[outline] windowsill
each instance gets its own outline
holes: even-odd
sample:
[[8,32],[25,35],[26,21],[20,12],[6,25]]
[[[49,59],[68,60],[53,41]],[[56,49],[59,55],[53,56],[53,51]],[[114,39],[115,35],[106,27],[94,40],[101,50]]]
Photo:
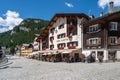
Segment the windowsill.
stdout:
[[100,46],[102,44],[96,44],[92,45],[86,45],[92,47],[96,46]]
[[108,30],[111,31],[119,31],[117,30]]
[[116,43],[111,43],[108,45],[119,45]]
[[102,30],[100,29],[96,30],[98,31],[91,32],[87,32],[88,34],[100,32]]

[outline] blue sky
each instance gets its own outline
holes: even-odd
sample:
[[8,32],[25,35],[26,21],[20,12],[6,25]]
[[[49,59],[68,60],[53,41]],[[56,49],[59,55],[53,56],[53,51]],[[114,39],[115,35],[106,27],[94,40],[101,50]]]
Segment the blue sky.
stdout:
[[[93,15],[98,16],[99,14],[99,12],[104,11],[103,9],[98,6],[98,0],[0,0],[0,15],[1,15],[7,12],[7,10],[15,11],[19,13],[20,15],[20,17],[25,18],[41,18],[46,20],[50,20],[56,12],[57,13],[65,13],[69,12],[74,13],[74,12],[81,13],[89,14],[91,11],[91,14],[95,14]],[[69,7],[66,5],[65,4],[65,3],[69,3],[73,5],[73,7]]]
[[[0,30],[0,32],[5,32],[3,31],[11,30],[14,26],[19,24],[23,19],[28,18],[35,18],[47,20],[51,20],[51,18],[55,15],[53,14],[60,13],[84,13],[88,15],[92,14],[96,16],[94,17],[98,17],[100,12],[102,12],[106,13],[108,9],[107,8],[108,2],[113,1],[115,2],[115,6],[119,6],[118,1],[120,4],[120,0],[0,0],[0,27],[1,25]],[[4,27],[5,25],[5,29]]]

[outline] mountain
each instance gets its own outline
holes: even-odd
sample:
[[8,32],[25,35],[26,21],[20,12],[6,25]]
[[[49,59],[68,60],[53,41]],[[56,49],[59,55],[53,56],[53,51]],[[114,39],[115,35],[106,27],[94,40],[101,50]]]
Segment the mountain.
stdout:
[[0,33],[0,45],[2,46],[6,46],[8,48],[13,48],[17,46],[18,45],[20,45],[24,43],[29,43],[33,42],[34,36],[33,38],[34,34],[40,34],[40,33],[45,27],[45,25],[46,27],[49,21],[44,20],[40,19],[38,19],[26,18],[28,19],[24,19],[19,25],[14,27],[13,30],[2,33]]

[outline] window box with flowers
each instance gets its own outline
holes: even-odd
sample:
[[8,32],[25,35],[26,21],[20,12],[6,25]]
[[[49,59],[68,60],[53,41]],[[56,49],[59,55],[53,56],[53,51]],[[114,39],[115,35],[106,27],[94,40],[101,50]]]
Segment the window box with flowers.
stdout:
[[75,46],[68,46],[68,49],[75,49],[77,47]]
[[72,28],[72,25],[70,24],[67,25],[68,28]]
[[46,48],[42,48],[42,50],[46,50]]
[[46,43],[45,39],[43,42],[42,40],[42,43]]
[[53,50],[53,48],[50,48],[50,50]]
[[64,49],[64,47],[58,47],[58,50],[60,50]]
[[71,38],[73,37],[69,35],[66,37]]

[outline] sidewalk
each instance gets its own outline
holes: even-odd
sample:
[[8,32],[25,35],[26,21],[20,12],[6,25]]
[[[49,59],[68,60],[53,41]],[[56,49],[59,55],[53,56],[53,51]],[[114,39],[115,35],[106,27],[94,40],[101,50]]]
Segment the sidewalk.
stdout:
[[4,69],[0,69],[0,80],[120,80],[120,62],[110,63],[100,63],[102,64],[96,63],[89,63],[91,64],[85,63],[79,63],[81,62],[75,63],[56,63],[44,62],[31,59],[23,58],[25,57],[12,56],[9,61],[14,62],[8,66],[10,67]]

